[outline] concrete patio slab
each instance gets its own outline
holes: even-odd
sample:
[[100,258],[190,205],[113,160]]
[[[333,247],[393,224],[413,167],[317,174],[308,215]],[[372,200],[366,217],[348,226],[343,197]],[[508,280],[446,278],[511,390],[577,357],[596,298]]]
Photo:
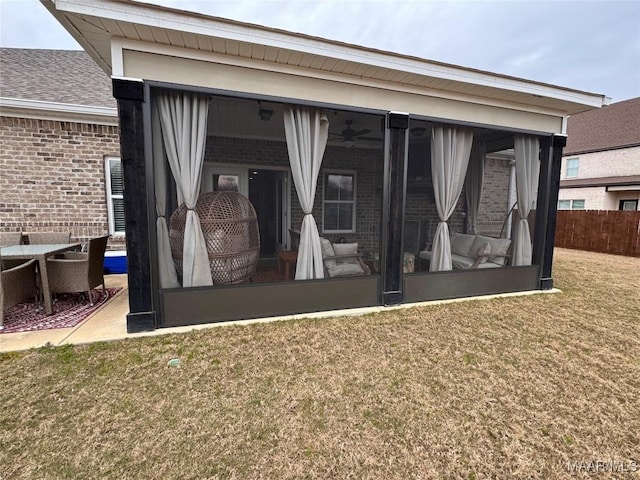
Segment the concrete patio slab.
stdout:
[[216,323],[157,329],[153,331],[130,334],[126,332],[126,316],[129,311],[128,301],[127,274],[105,276],[106,287],[124,287],[114,298],[78,326],[71,328],[43,330],[39,331],[7,334],[0,334],[0,352],[19,351],[42,347],[46,345],[57,346],[68,344],[85,344],[103,341],[112,341],[130,338],[154,336],[177,333],[185,333],[196,330],[236,325],[245,325],[306,318],[321,318],[362,315],[400,309],[465,301],[514,297],[534,294],[561,293],[559,289],[510,293],[406,304],[394,306],[381,306],[319,312]]

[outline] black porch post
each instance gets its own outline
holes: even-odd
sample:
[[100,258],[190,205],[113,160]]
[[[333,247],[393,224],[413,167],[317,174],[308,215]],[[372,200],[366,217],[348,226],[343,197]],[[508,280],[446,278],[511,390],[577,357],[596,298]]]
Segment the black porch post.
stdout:
[[406,168],[408,152],[408,137],[407,133],[409,118],[408,114],[394,113],[389,113],[387,117],[387,125],[389,136],[388,149],[386,157],[384,195],[385,209],[383,235],[383,255],[381,259],[383,276],[383,303],[387,305],[398,304],[403,301],[403,293],[402,274],[404,250],[403,245],[403,234],[406,184]]
[[147,195],[148,191],[145,164],[143,106],[145,101],[144,82],[119,79],[113,79],[113,93],[118,103],[120,134],[120,145],[123,173],[126,244],[127,248],[129,303],[130,312],[127,316],[127,331],[130,333],[154,329],[156,325],[155,312],[153,308]]
[[538,197],[533,258],[535,263],[540,265],[540,289],[545,290],[553,288],[552,269],[556,227],[558,197],[561,167],[562,152],[567,140],[566,135],[555,135],[542,141],[542,153]]

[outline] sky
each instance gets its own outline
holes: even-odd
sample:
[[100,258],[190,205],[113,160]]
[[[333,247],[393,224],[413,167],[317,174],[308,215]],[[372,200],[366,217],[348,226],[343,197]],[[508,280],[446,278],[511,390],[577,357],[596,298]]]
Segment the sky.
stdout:
[[[225,0],[154,0],[147,2],[321,37],[344,42],[552,84],[605,95],[615,102],[640,96],[640,0],[584,0],[562,1],[528,0],[472,0],[444,1],[420,0],[266,0],[259,1]],[[77,43],[37,0],[0,0],[0,46],[18,48],[81,49]]]

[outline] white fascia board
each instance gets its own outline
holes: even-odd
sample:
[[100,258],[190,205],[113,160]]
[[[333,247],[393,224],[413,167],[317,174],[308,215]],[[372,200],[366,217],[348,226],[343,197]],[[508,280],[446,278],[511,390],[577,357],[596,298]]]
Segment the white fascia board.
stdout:
[[436,78],[496,88],[577,103],[590,107],[598,108],[608,104],[605,95],[596,94],[543,84],[536,82],[451,65],[441,64],[406,56],[328,41],[298,34],[285,32],[254,25],[231,21],[156,8],[152,5],[129,2],[125,3],[107,0],[56,0],[55,8],[59,11],[106,18],[117,21],[121,21],[201,35],[245,42],[327,57]]
[[111,39],[111,74],[112,78],[117,77],[122,77],[124,74],[124,68],[123,47],[123,43],[121,38],[117,37]]
[[69,121],[84,123],[95,123],[117,125],[118,121],[117,109],[113,108],[81,105],[11,98],[4,97],[0,97],[0,115],[5,116],[21,116],[27,118],[36,118],[52,120]]
[[121,38],[113,38],[112,55],[117,54],[122,60],[125,50],[183,58],[211,63],[216,63],[299,76],[364,86],[407,93],[431,96],[444,99],[497,107],[514,109],[529,112],[562,117],[566,113],[560,110],[531,105],[517,104],[513,102],[467,94],[444,91],[374,79],[365,78],[332,72],[307,69],[285,64],[276,64],[262,60],[251,59],[242,57],[234,57],[216,53],[171,46]]

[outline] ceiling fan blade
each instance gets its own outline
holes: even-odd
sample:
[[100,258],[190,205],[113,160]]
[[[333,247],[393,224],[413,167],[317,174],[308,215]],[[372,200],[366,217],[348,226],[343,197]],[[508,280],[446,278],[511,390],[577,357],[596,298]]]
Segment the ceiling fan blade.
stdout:
[[371,132],[371,130],[369,129],[364,129],[357,131],[353,132],[353,137],[358,137],[362,135],[364,135]]

